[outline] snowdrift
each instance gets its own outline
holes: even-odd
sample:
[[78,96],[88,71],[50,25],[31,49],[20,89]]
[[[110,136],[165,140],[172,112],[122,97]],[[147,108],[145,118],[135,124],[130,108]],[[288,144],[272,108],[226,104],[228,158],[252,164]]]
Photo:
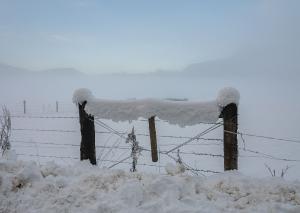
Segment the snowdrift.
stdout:
[[0,212],[11,213],[26,213],[41,212],[46,213],[55,212],[90,213],[99,212],[103,213],[114,212],[168,212],[172,213],[181,212],[215,212],[300,212],[300,181],[289,182],[279,178],[260,179],[247,177],[236,172],[232,172],[206,177],[197,177],[180,174],[171,176],[167,175],[157,175],[138,173],[130,173],[119,170],[113,170],[101,169],[91,165],[87,162],[79,162],[73,166],[63,167],[53,163],[49,163],[43,166],[39,166],[32,162],[0,160]]

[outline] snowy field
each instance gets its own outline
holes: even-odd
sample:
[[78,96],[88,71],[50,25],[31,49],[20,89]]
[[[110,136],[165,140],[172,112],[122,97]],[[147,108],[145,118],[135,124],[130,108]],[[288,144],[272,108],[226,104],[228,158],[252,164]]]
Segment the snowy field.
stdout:
[[38,212],[50,213],[55,212],[59,213],[66,212],[78,213],[83,212],[91,213],[96,212],[106,213],[113,212],[173,212],[210,212],[254,212],[267,213],[272,212],[295,213],[300,211],[300,181],[289,182],[279,178],[267,178],[263,179],[248,177],[236,172],[230,172],[207,177],[191,176],[183,174],[171,175],[160,175],[141,173],[130,173],[123,170],[111,170],[96,168],[87,162],[77,163],[71,166],[63,166],[51,163],[40,166],[32,162],[0,160],[0,212],[6,213],[15,212],[31,213]]
[[[112,81],[103,81],[96,86],[92,84],[68,87],[64,90],[53,91],[44,86],[23,87],[16,93],[1,93],[1,105],[6,105],[12,114],[11,146],[17,153],[18,162],[1,161],[0,167],[1,185],[1,212],[173,212],[299,212],[300,145],[298,141],[300,137],[298,125],[300,102],[294,95],[300,85],[291,80],[290,87],[281,86],[280,81],[270,81],[267,87],[264,81],[254,84],[250,82],[219,82],[207,85],[212,90],[202,89],[209,82],[189,79],[157,80],[157,86],[153,91],[151,79],[135,84],[131,82],[123,83],[124,87],[120,86],[121,82],[113,81],[117,85],[124,89],[105,91]],[[201,138],[180,148],[180,157],[187,167],[185,173],[172,176],[168,175],[165,168],[172,168],[169,163],[174,164],[174,159],[161,154],[157,163],[151,162],[150,144],[147,120],[114,122],[106,119],[96,120],[96,154],[98,162],[97,167],[92,167],[86,163],[80,163],[80,131],[77,108],[72,102],[72,95],[75,89],[82,87],[90,88],[97,97],[117,100],[150,98],[187,98],[192,101],[208,101],[215,100],[219,89],[229,84],[239,90],[241,97],[239,107],[239,132],[246,134],[238,135],[239,149],[239,173],[223,173],[223,125]],[[156,125],[159,151],[167,151],[183,143],[214,124],[198,124],[184,127],[173,125],[158,119]],[[140,146],[144,148],[138,158],[137,173],[129,173],[132,166],[131,147],[123,138],[107,130],[103,123],[125,136],[134,128]],[[276,171],[276,178],[272,177],[266,166]],[[22,100],[26,100],[26,114],[24,114]],[[287,169],[284,178],[280,178],[281,171]],[[177,150],[170,154],[177,159]],[[58,113],[55,103],[58,99],[59,105]],[[270,136],[275,138],[264,138],[256,136]],[[164,85],[168,85],[167,89],[161,90]],[[4,88],[0,91],[5,91],[5,84],[0,85]],[[245,133],[255,134],[255,138]],[[137,90],[140,86],[144,90]],[[281,138],[290,140],[277,140]]]
[[[67,165],[71,165],[79,160],[80,149],[80,129],[77,110],[75,105],[70,105],[69,109],[65,106],[61,104],[61,112],[55,113],[55,104],[44,111],[42,105],[38,111],[37,107],[33,111],[28,104],[28,112],[24,115],[21,109],[23,104],[20,104],[16,111],[12,110],[12,114],[15,115],[12,119],[12,126],[13,128],[11,140],[12,148],[17,151],[18,158],[24,160],[33,160],[42,165],[49,161],[54,161],[59,164]],[[239,169],[243,174],[262,177],[270,176],[268,171],[266,165],[275,170],[278,174],[288,166],[290,167],[286,174],[286,179],[298,179],[299,175],[297,168],[299,168],[299,162],[286,160],[297,160],[300,146],[296,143],[285,143],[280,141],[243,136],[244,142],[239,135]],[[203,140],[196,140],[180,148],[180,158],[194,169],[207,170],[218,172],[223,172],[223,147],[221,139],[223,138],[223,125],[203,137]],[[101,126],[96,124],[96,144],[97,148],[96,153],[99,167],[108,167],[131,155],[131,146],[125,143],[125,139],[115,134],[111,133]],[[195,125],[183,128],[177,125],[172,125],[158,119],[156,123],[158,139],[158,147],[160,151],[167,151],[179,145],[195,135],[213,125],[209,124],[203,124]],[[115,122],[101,119],[99,120],[125,135],[131,132],[132,127],[134,127],[137,138],[143,148],[150,149],[150,140],[148,134],[148,124],[146,120],[142,119],[131,122]],[[163,167],[168,163],[174,161],[162,154],[158,163],[151,163],[151,153],[143,150],[138,160],[138,171],[160,173],[164,173]],[[115,168],[122,169],[129,171],[131,167],[131,157],[125,161],[115,166]],[[210,175],[214,173],[208,172],[199,172],[199,174]],[[176,150],[172,155],[177,158]],[[259,153],[251,152],[258,151]],[[261,154],[265,153],[269,155]]]
[[[285,138],[294,140],[295,142],[253,137],[245,135],[238,135],[239,147],[239,171],[246,175],[257,177],[267,177],[271,176],[266,166],[275,170],[277,177],[288,166],[289,168],[285,175],[285,179],[290,180],[300,179],[300,165],[299,161],[300,145],[297,141],[300,137],[298,125],[300,101],[293,95],[299,87],[296,81],[288,80],[290,87],[282,86],[287,84],[278,80],[260,81],[235,81],[204,79],[146,79],[117,79],[100,79],[80,85],[78,82],[68,86],[58,81],[57,92],[52,85],[32,85],[21,80],[19,86],[25,89],[17,91],[20,93],[1,94],[2,100],[1,104],[6,104],[13,116],[12,121],[13,130],[11,140],[12,148],[17,151],[19,160],[33,160],[42,165],[49,161],[54,161],[59,164],[70,165],[79,160],[80,131],[77,108],[72,102],[72,95],[75,89],[82,87],[90,88],[96,97],[118,100],[134,98],[186,98],[198,101],[210,101],[215,99],[220,88],[229,85],[233,86],[239,90],[241,97],[239,108],[239,132],[262,136],[270,136],[276,138]],[[208,176],[223,171],[223,148],[222,143],[223,133],[222,126],[202,137],[210,140],[198,140],[180,148],[180,158],[192,168],[205,171],[197,171],[198,175],[204,175]],[[121,160],[130,156],[131,147],[120,137],[108,131],[100,125],[96,124],[96,153],[99,167],[110,167]],[[163,121],[156,121],[159,151],[168,151],[211,126],[206,124],[200,124],[184,127],[173,125]],[[101,119],[101,121],[126,136],[134,126],[139,144],[146,149],[150,148],[148,128],[148,123],[142,119],[131,122],[115,122]],[[138,159],[138,171],[158,173],[165,173],[163,168],[167,163],[175,161],[161,154],[158,163],[151,163],[151,154],[146,151],[142,151]],[[132,158],[113,167],[130,171]],[[22,100],[26,99],[27,111],[24,116]],[[112,85],[119,85],[120,90],[111,86],[109,91],[104,89]],[[55,100],[59,100],[59,111],[56,112]],[[156,88],[151,87],[154,80],[158,84]],[[177,157],[176,151],[171,155]],[[5,87],[6,83],[0,85]],[[166,85],[166,89],[162,89]],[[40,92],[37,88],[41,88]]]

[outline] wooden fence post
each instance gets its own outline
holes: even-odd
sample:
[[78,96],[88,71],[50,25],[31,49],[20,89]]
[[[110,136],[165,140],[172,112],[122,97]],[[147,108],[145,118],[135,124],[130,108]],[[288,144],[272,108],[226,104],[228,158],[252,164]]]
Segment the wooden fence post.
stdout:
[[155,116],[153,116],[148,119],[149,127],[150,138],[151,146],[152,161],[155,162],[159,161],[158,160],[157,143],[156,131],[155,126]]
[[56,101],[56,111],[58,114],[58,101]]
[[84,103],[78,104],[79,108],[79,114],[81,130],[81,135],[80,156],[80,160],[84,160],[89,159],[91,164],[96,165],[96,160],[95,139],[95,134],[94,117],[90,115],[85,112],[85,107],[87,103],[86,101],[82,102]]
[[238,122],[237,105],[233,103],[230,104],[223,108],[222,115],[221,115],[223,119],[224,123],[224,170],[237,170],[238,168],[238,145],[237,136]]
[[25,115],[26,113],[26,100],[24,100],[23,103],[23,111]]

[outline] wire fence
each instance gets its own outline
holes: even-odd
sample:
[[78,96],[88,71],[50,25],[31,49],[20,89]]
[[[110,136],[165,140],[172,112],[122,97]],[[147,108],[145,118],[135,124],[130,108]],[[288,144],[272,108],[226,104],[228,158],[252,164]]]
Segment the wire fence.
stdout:
[[[51,160],[55,159],[72,160],[79,160],[80,138],[80,128],[72,129],[58,127],[60,128],[38,127],[32,127],[27,124],[34,120],[38,123],[42,123],[51,119],[55,124],[61,121],[69,120],[72,124],[78,124],[79,117],[74,115],[68,116],[59,114],[55,115],[33,115],[11,114],[13,120],[12,137],[11,141],[12,147],[17,149],[17,155],[23,157]],[[167,162],[179,163],[179,158],[183,159],[181,163],[186,170],[196,175],[201,175],[204,173],[209,173],[213,174],[222,172],[221,167],[217,170],[199,168],[196,164],[192,166],[188,164],[201,157],[217,159],[224,159],[223,148],[223,138],[208,136],[211,132],[218,130],[219,136],[223,134],[223,122],[215,122],[217,123],[205,124],[210,126],[204,129],[194,136],[165,134],[157,134],[158,139],[168,140],[164,143],[159,144],[159,163],[149,163],[151,149],[145,143],[141,143],[139,149],[140,153],[136,165],[141,168],[146,167],[152,167],[156,169],[160,172]],[[112,168],[121,165],[132,165],[132,153],[133,147],[125,143],[128,137],[129,132],[126,132],[131,128],[127,127],[127,131],[120,131],[110,125],[106,122],[98,118],[95,118],[95,123],[97,127],[95,133],[101,137],[101,144],[96,143],[98,166],[106,162],[105,167]],[[287,138],[279,138],[271,136],[259,135],[246,132],[232,132],[224,130],[226,133],[235,134],[239,137],[239,158],[260,158],[275,161],[299,163],[300,159],[286,157],[282,157],[285,153],[280,156],[271,153],[251,148],[247,148],[252,145],[250,138],[263,139],[259,142],[267,144],[271,142],[295,144],[296,145],[300,144],[300,140]],[[38,133],[43,134],[60,134],[64,135],[73,134],[77,137],[76,143],[66,142],[60,140],[54,141],[44,140],[43,141]],[[145,141],[149,137],[149,133],[139,131],[135,133],[137,140]],[[27,139],[22,137],[15,137],[15,135],[24,135],[26,132],[31,136]],[[211,152],[211,149],[205,149],[202,147],[217,147],[217,152]],[[66,156],[65,150],[77,150]],[[50,149],[55,149],[54,154],[47,154]],[[136,122],[148,122],[148,120],[141,119]],[[157,119],[156,118],[156,122],[165,122]],[[14,127],[14,120],[18,125]],[[41,152],[45,149],[49,150],[43,153]],[[39,135],[35,139],[35,134]],[[30,153],[27,149],[31,149]]]

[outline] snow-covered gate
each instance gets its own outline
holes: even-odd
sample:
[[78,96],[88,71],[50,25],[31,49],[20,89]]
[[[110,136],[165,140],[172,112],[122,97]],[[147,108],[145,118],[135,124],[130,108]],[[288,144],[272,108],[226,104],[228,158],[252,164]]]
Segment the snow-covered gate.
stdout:
[[[224,170],[233,170],[238,169],[238,143],[237,139],[238,119],[238,113],[239,92],[233,88],[224,88],[219,93],[215,101],[203,102],[149,99],[139,100],[125,100],[121,101],[113,100],[96,99],[88,89],[79,89],[74,92],[73,99],[73,103],[78,104],[81,130],[80,160],[89,159],[92,164],[96,164],[95,137],[95,118],[98,124],[106,128],[132,144],[132,152],[131,156],[133,159],[133,170],[135,170],[136,154],[142,150],[146,150],[139,146],[136,141],[136,137],[133,129],[131,133],[126,137],[97,119],[108,119],[116,122],[121,121],[132,121],[141,118],[147,119],[149,124],[149,133],[151,145],[151,153],[153,162],[157,162],[159,153],[165,155],[182,164],[178,150],[177,158],[171,155],[175,151],[221,126],[224,128],[223,140],[224,162]],[[212,124],[213,125],[191,138],[167,151],[161,152],[157,150],[157,142],[155,124],[155,116],[171,124],[176,124],[182,127],[194,125],[201,123]],[[219,118],[223,118],[223,122],[217,122]]]

